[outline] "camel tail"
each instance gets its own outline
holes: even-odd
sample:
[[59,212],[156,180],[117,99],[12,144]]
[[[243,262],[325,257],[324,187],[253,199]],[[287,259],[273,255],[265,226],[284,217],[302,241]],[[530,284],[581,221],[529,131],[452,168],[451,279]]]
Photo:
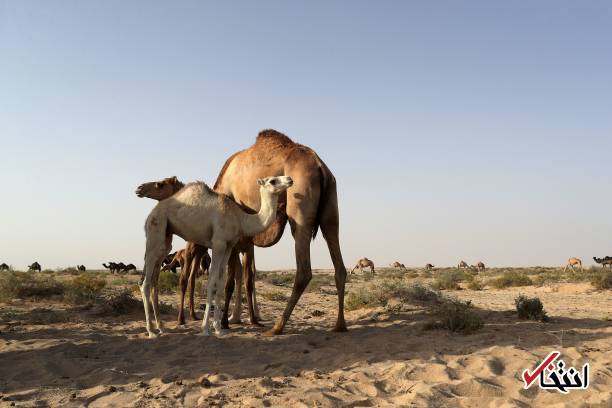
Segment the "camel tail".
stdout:
[[320,226],[322,216],[324,209],[329,197],[330,177],[334,178],[333,177],[328,169],[317,155],[317,161],[319,165],[319,173],[320,191],[319,200],[316,213],[315,220],[313,227],[312,239],[315,239]]

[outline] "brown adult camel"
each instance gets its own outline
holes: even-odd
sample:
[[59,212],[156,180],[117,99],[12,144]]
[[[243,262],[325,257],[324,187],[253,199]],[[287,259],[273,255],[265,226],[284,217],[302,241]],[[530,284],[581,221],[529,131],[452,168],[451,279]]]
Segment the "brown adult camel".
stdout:
[[428,262],[425,266],[425,270],[428,271],[432,271],[435,266],[433,264],[429,263]]
[[484,272],[485,270],[485,264],[483,262],[479,261],[476,265],[476,268],[478,272]]
[[569,266],[573,271],[575,266],[579,266],[580,270],[583,271],[582,262],[579,258],[574,257],[570,257],[572,258],[569,258],[565,266],[564,271],[565,272]]
[[457,268],[461,269],[462,268],[469,268],[469,266],[465,261],[461,260],[458,265]]
[[363,273],[363,268],[365,268],[369,267],[371,271],[374,275],[375,269],[373,261],[369,260],[366,256],[358,261],[354,267],[350,272],[351,274],[353,273],[355,269],[359,268],[361,273]]
[[390,263],[390,267],[395,268],[397,268],[401,270],[405,270],[407,269],[404,264],[401,263],[397,261],[396,261],[391,264]]
[[41,272],[42,269],[40,264],[38,262],[34,262],[28,267],[28,271],[36,271]]
[[[225,163],[215,183],[214,190],[228,195],[248,211],[253,212],[259,210],[260,202],[255,179],[270,175],[290,175],[294,181],[292,189],[278,199],[281,206],[286,201],[286,214],[295,242],[295,253],[297,270],[292,292],[282,316],[266,334],[270,335],[281,333],[299,299],[312,277],[310,258],[310,242],[315,236],[320,227],[329,249],[335,271],[335,278],[338,295],[338,313],[335,327],[335,331],[347,331],[344,316],[344,299],[346,272],[339,245],[339,220],[336,181],[330,170],[314,151],[308,147],[294,142],[282,133],[269,129],[261,132],[252,146],[231,156]],[[267,247],[276,244],[282,237],[286,221],[278,218],[267,230],[251,239],[242,240],[235,248],[230,258],[235,264],[241,251],[247,254],[242,267],[249,268],[253,254],[253,245]],[[232,291],[233,279],[228,279],[226,290],[226,303]],[[252,299],[248,296],[250,318],[255,318]],[[230,267],[229,270],[232,274],[238,268]]]

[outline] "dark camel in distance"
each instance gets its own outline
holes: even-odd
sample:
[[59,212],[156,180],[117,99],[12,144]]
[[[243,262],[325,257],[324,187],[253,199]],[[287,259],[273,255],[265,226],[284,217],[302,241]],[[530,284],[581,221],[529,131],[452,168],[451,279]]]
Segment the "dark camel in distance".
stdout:
[[435,266],[433,264],[429,263],[428,262],[425,266],[425,270],[428,271],[432,271]]
[[10,269],[9,265],[5,264],[7,263],[4,263],[0,264],[0,271],[9,271]]
[[41,272],[42,269],[40,264],[38,262],[34,262],[28,267],[28,271],[36,271]]
[[601,258],[593,257],[593,260],[597,263],[602,265],[602,269],[603,268],[607,265],[612,269],[612,257],[608,256],[603,257],[605,258]]

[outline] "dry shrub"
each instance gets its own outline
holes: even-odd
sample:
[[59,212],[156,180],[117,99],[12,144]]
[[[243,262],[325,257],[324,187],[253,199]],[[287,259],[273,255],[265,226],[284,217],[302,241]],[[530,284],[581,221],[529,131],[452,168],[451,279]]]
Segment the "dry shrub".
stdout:
[[161,293],[170,293],[174,291],[178,288],[179,284],[179,275],[174,273],[170,271],[161,271],[159,276],[158,287]]
[[285,287],[292,286],[295,279],[295,274],[291,273],[268,272],[268,273],[261,274],[261,279],[266,282],[270,283],[277,286],[283,286]]
[[64,297],[66,301],[75,304],[80,304],[93,301],[97,298],[106,284],[105,279],[99,277],[92,273],[83,273],[65,284],[65,289]]
[[498,289],[509,287],[528,286],[533,284],[532,280],[524,273],[511,270],[503,273],[503,275],[497,278],[490,280],[489,283],[492,286]]
[[469,274],[463,271],[455,269],[455,270],[444,271],[440,271],[436,273],[436,277],[432,285],[433,288],[439,290],[456,290],[460,289],[459,283],[464,280],[466,280],[466,275]]
[[27,272],[7,272],[0,275],[0,300],[5,301],[18,298],[23,299],[28,298],[41,299],[60,296],[64,293],[64,285],[52,277],[37,275]]
[[470,301],[463,301],[455,299],[447,299],[436,308],[433,314],[436,320],[427,324],[425,329],[446,329],[452,332],[459,332],[465,334],[473,333],[484,325],[482,318],[476,314]]
[[98,298],[98,302],[97,313],[101,315],[116,315],[127,314],[133,311],[144,308],[142,302],[135,297],[130,290],[126,289],[121,291],[105,294]]
[[262,297],[267,300],[277,302],[284,302],[288,300],[288,297],[283,293],[279,291],[274,291],[272,292],[265,292],[261,294]]
[[515,304],[516,308],[519,318],[524,319],[546,321],[548,320],[544,307],[542,303],[538,297],[529,298],[523,295],[519,295],[515,300]]
[[419,284],[408,284],[404,281],[399,279],[389,279],[367,285],[350,291],[347,295],[345,305],[347,310],[354,310],[366,307],[386,306],[390,299],[397,299],[403,303],[419,303],[436,301],[439,296],[436,292]]
[[600,290],[607,289],[612,289],[612,270],[602,270],[599,272],[595,272],[591,279],[591,284],[596,288]]

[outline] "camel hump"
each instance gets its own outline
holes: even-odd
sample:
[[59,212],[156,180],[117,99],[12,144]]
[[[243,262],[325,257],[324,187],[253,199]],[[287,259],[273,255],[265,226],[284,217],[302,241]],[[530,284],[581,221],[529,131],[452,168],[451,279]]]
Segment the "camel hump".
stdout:
[[273,129],[264,129],[258,133],[258,135],[256,138],[256,144],[263,144],[261,143],[269,144],[271,143],[286,146],[290,146],[296,144],[289,137],[284,134]]

